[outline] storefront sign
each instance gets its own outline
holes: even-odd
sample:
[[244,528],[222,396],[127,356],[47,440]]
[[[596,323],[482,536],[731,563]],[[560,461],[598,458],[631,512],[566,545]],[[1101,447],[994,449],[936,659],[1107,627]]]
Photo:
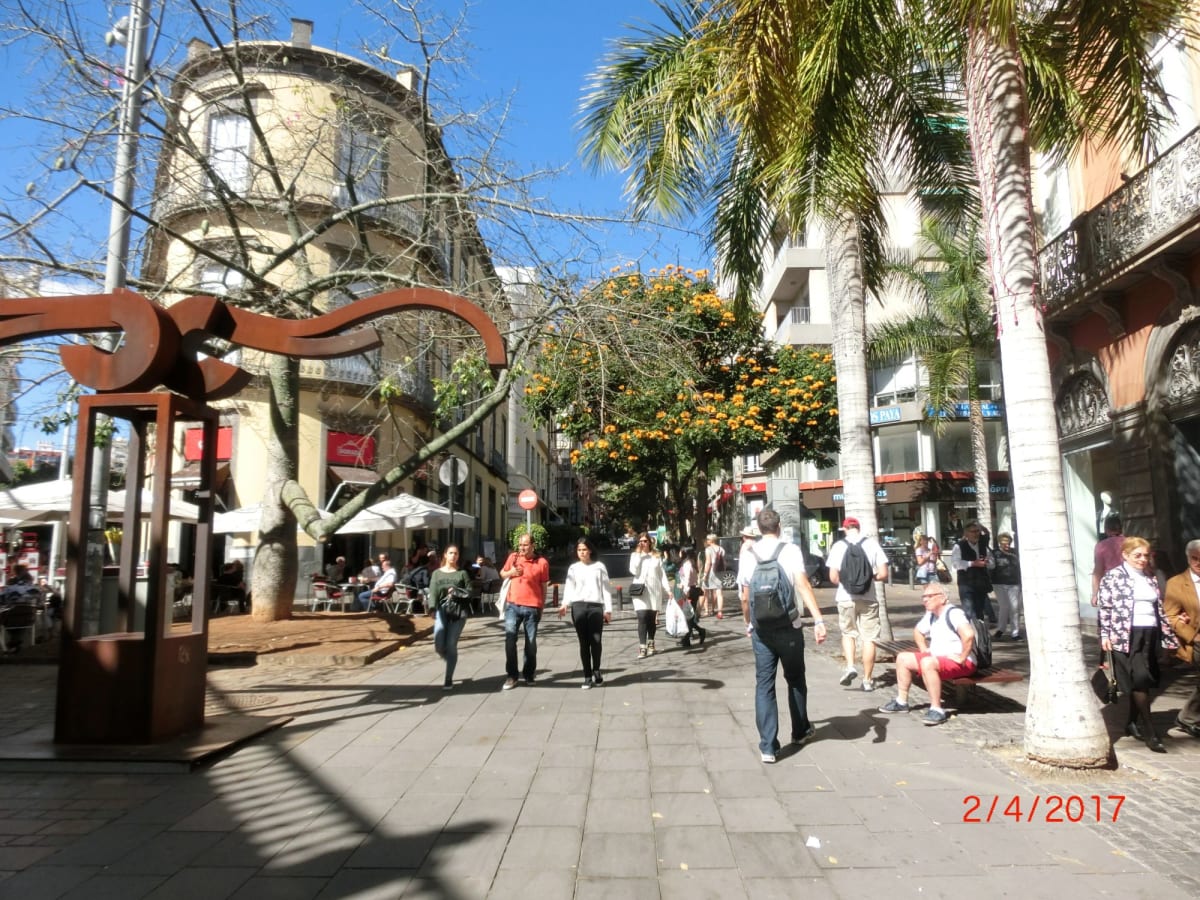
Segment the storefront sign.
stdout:
[[[1003,417],[1003,406],[999,403],[986,401],[981,403],[981,416],[986,419],[994,419]],[[957,418],[968,419],[970,415],[970,403],[962,402],[953,404],[953,416]],[[926,411],[928,417],[933,418],[939,415],[931,406]],[[941,414],[944,419],[947,414]]]
[[901,415],[901,407],[897,406],[884,407],[871,409],[869,413],[870,424],[875,425],[900,422],[902,418]]
[[371,436],[330,431],[327,437],[327,452],[326,463],[332,465],[346,465],[362,467],[370,467],[374,465],[375,445],[375,438]]
[[[198,461],[202,458],[203,450],[203,428],[190,428],[185,430],[184,453],[185,459],[190,462]],[[230,460],[232,455],[232,426],[224,426],[217,429],[217,441],[216,458],[223,461]]]
[[767,485],[766,482],[744,482],[741,486],[741,490],[743,494],[765,493],[767,489]]

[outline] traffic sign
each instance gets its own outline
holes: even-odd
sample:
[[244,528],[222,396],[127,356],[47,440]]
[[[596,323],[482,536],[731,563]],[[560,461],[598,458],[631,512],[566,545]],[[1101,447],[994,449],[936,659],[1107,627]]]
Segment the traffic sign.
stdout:
[[535,509],[538,504],[538,495],[533,489],[524,489],[518,496],[517,501],[520,508],[529,511]]

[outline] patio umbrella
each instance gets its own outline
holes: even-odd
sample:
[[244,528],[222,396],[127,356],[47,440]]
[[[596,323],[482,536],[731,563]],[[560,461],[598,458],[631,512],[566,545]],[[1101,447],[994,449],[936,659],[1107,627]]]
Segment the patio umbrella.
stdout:
[[[31,525],[65,521],[70,515],[74,482],[69,478],[31,484],[0,491],[0,521],[7,524],[22,524]],[[198,517],[198,506],[181,500],[171,499],[169,517],[185,521],[195,521]],[[126,490],[109,490],[107,497],[107,512],[109,517],[118,517],[124,513],[128,500]],[[141,499],[143,515],[148,515],[153,506],[152,496],[149,490],[143,489]]]
[[[342,534],[365,534],[388,531],[449,527],[450,514],[447,508],[402,492],[394,497],[385,499],[359,512],[335,533]],[[454,515],[454,527],[469,528],[475,524],[474,517],[457,511]]]
[[[242,507],[222,513],[218,513],[214,516],[213,531],[217,533],[248,533],[258,531],[261,519],[262,508],[260,503],[250,506]],[[323,510],[318,510],[321,519],[328,518],[330,514]]]

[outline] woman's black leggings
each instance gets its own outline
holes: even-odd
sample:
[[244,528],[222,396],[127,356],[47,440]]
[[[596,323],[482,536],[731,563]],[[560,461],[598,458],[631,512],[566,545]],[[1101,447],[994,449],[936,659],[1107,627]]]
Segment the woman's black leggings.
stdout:
[[573,602],[571,609],[572,620],[579,640],[580,655],[585,678],[590,680],[596,672],[600,671],[602,648],[602,633],[604,625],[604,608],[602,604],[591,604],[583,602]]
[[650,642],[654,641],[657,628],[657,611],[651,609],[637,610],[638,634],[638,640],[640,645],[646,645],[648,641]]

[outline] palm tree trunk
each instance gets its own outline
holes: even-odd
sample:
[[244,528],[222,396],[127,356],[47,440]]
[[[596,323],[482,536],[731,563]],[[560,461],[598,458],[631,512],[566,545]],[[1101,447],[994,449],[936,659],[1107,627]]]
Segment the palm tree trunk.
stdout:
[[[851,217],[841,217],[828,223],[826,269],[829,285],[832,331],[832,352],[837,378],[838,412],[840,439],[839,458],[846,514],[860,520],[862,534],[878,535],[878,525],[873,450],[869,420],[865,312],[866,297],[857,222]],[[885,585],[876,582],[876,594],[880,604],[881,638],[892,640],[892,631],[887,609]]]
[[285,485],[296,478],[298,456],[299,360],[281,356],[272,356],[267,365],[270,426],[266,439],[267,462],[259,540],[255,553],[252,577],[252,616],[259,621],[274,621],[291,618],[298,573],[296,519],[283,501],[282,495]]
[[981,20],[968,30],[965,81],[968,124],[979,182],[992,287],[997,308],[1006,409],[1017,414],[1009,416],[1011,471],[1022,546],[1038,552],[1037,574],[1028,573],[1023,590],[1031,665],[1024,745],[1028,758],[1053,765],[1094,768],[1106,764],[1111,746],[1086,677],[1048,357],[1038,296],[1039,274],[1035,243],[1027,136],[1028,113],[1027,90],[1014,33],[991,34]]
[[[969,403],[969,413],[976,498],[976,518],[991,535],[993,530],[992,525],[989,470],[986,435],[982,413],[982,406],[976,385]],[[994,546],[994,535],[991,540]]]

